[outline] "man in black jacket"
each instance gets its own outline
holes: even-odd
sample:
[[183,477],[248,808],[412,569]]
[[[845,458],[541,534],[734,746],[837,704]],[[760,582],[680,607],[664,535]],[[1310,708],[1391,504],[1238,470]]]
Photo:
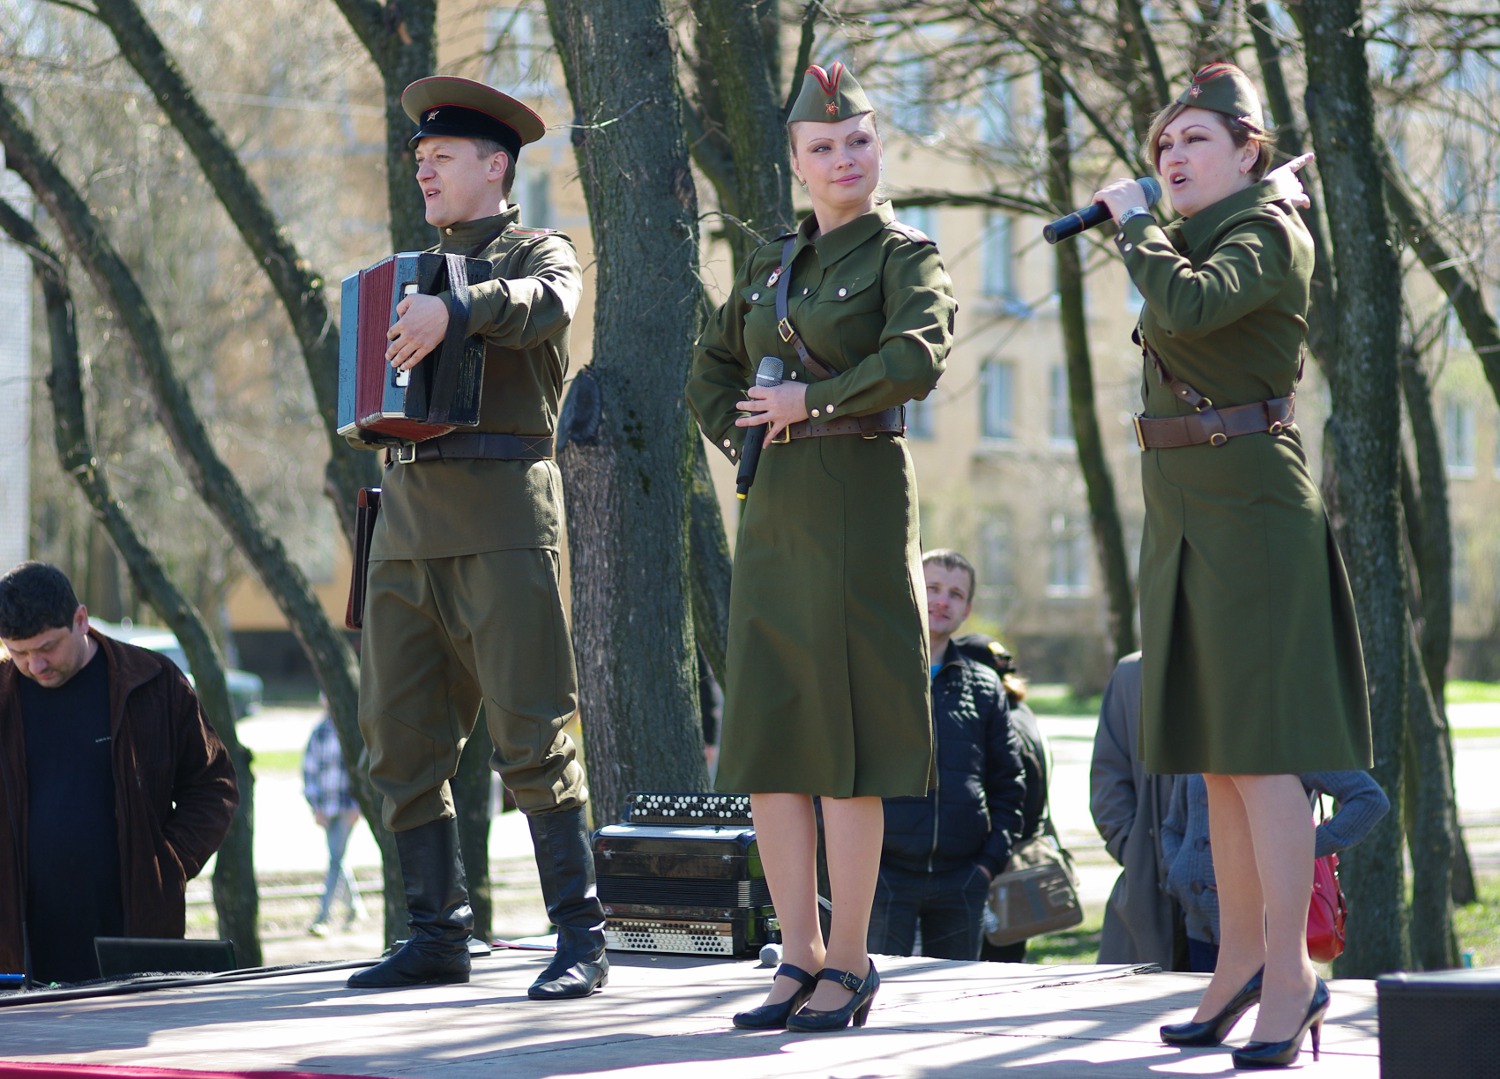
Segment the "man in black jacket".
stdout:
[[914,955],[920,928],[921,955],[974,961],[980,955],[983,910],[990,880],[1008,862],[1015,837],[1021,830],[1025,789],[1019,743],[1011,724],[1005,691],[994,669],[963,656],[949,640],[970,614],[975,583],[973,566],[958,551],[936,550],[923,555],[933,680],[932,692],[937,784],[925,797],[885,798],[885,839],[867,945],[873,953]]

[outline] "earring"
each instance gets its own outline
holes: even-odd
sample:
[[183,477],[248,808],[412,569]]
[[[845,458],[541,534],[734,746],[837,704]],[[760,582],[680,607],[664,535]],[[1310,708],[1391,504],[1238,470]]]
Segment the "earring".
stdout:
[[794,174],[796,180],[799,185],[805,188],[807,185],[805,178],[800,175]]

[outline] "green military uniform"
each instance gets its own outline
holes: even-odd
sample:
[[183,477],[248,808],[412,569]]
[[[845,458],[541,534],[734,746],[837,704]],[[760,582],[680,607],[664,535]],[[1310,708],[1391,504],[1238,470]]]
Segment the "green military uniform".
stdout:
[[[1146,510],[1139,579],[1143,646],[1140,748],[1147,770],[1154,773],[1275,774],[1365,768],[1371,764],[1367,692],[1358,630],[1346,573],[1294,423],[1276,432],[1247,433],[1221,444],[1144,450],[1142,476]],[[1144,302],[1140,332],[1172,377],[1198,391],[1219,409],[1291,395],[1298,373],[1313,262],[1312,240],[1297,214],[1262,182],[1161,229],[1149,215],[1131,216],[1115,239]],[[1194,411],[1173,393],[1148,357],[1145,364],[1144,417],[1184,416]],[[1207,101],[1183,101],[1233,115],[1247,113],[1243,100],[1221,102],[1196,82]]]
[[[402,831],[453,813],[448,783],[482,702],[496,751],[492,762],[525,811],[580,805],[588,797],[573,744],[561,728],[576,711],[576,672],[557,582],[563,510],[559,472],[553,460],[435,460],[390,466],[383,477],[381,510],[373,537],[361,666],[360,723],[370,750],[370,778],[385,797],[385,821],[393,830]],[[478,431],[527,435],[552,434],[568,361],[567,331],[581,292],[581,273],[571,242],[561,234],[523,228],[513,206],[497,216],[444,228],[438,250],[488,259],[495,267],[491,281],[472,285],[469,331],[484,336],[486,355]]]
[[[931,753],[928,658],[914,470],[903,436],[848,434],[802,438],[766,447],[740,520],[731,591],[729,651],[717,786],[724,791],[801,793],[836,797],[926,794]],[[940,254],[927,237],[895,221],[888,203],[822,236],[809,216],[797,233],[790,261],[790,319],[815,357],[838,373],[820,382],[776,331],[774,272],[782,265],[783,237],[749,256],[730,294],[697,343],[687,397],[703,431],[731,460],[737,460],[745,437],[763,437],[764,427],[737,428],[737,407],[763,356],[781,357],[788,379],[810,382],[806,403],[814,426],[842,417],[867,415],[927,394],[938,379],[950,346],[955,303]]]
[[[527,991],[532,1000],[587,996],[607,983],[608,965],[586,816],[587,791],[574,746],[562,729],[578,706],[575,663],[560,597],[561,483],[550,449],[568,362],[568,331],[580,298],[581,273],[571,241],[559,233],[521,227],[514,206],[478,220],[447,221],[501,203],[519,149],[546,132],[541,119],[525,105],[482,83],[434,76],[407,86],[401,103],[415,123],[419,183],[439,200],[427,218],[440,226],[438,251],[489,260],[491,279],[471,286],[466,332],[485,341],[479,429],[449,433],[389,457],[367,580],[359,719],[369,750],[370,778],[384,798],[384,820],[395,834],[411,931],[406,943],[381,962],[348,978],[351,988],[371,989],[468,981],[472,917],[449,784],[482,705],[494,745],[491,762],[526,814],[547,913],[559,932],[553,958]],[[472,160],[451,149],[455,140],[475,151]],[[452,296],[441,294],[452,320]]]

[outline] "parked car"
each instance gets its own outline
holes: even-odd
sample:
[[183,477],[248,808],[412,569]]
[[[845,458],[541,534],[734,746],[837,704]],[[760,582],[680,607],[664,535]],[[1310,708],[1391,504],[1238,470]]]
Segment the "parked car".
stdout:
[[[193,676],[185,651],[175,634],[166,628],[133,624],[112,623],[92,618],[89,623],[106,636],[163,654],[182,670],[191,683]],[[261,704],[264,688],[263,679],[254,673],[234,668],[226,668],[225,675],[235,719],[241,719],[257,711]]]

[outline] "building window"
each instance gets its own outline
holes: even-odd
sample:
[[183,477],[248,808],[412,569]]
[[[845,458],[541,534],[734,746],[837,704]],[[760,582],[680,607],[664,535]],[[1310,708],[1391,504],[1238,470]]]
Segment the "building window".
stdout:
[[1010,115],[1012,106],[1011,97],[1011,86],[1009,81],[997,78],[985,84],[979,95],[979,136],[981,141],[993,147],[1006,147],[1013,138]]
[[1072,445],[1074,441],[1070,407],[1069,386],[1066,367],[1061,364],[1054,364],[1049,371],[1049,436],[1052,442]]
[[530,227],[539,228],[548,228],[553,227],[549,182],[550,170],[543,168],[523,172],[518,178],[517,185],[520,189],[516,193],[525,224]]
[[1450,476],[1469,477],[1475,473],[1475,443],[1474,406],[1471,401],[1450,399],[1446,402],[1444,410],[1444,449],[1446,470]]
[[485,81],[508,92],[526,95],[540,95],[548,92],[549,44],[546,35],[545,15],[527,5],[493,8],[486,13],[482,51],[487,55]]
[[889,113],[892,123],[910,135],[925,136],[933,134],[935,130],[931,100],[928,59],[922,55],[906,54],[895,57],[891,66],[890,85],[886,92],[891,93]]
[[1007,215],[991,213],[987,215],[982,251],[982,289],[984,296],[990,299],[1004,301],[1013,300],[1015,295],[1013,268],[1014,257],[1011,220]]
[[923,400],[913,400],[906,403],[906,436],[910,439],[930,439],[934,437],[934,398],[936,391]]
[[1072,597],[1088,595],[1090,590],[1090,565],[1092,553],[1089,529],[1086,523],[1061,513],[1055,513],[1050,521],[1048,595],[1055,597]]
[[1009,361],[991,360],[985,363],[981,370],[981,434],[985,439],[1015,439],[1015,365]]
[[938,215],[935,208],[931,206],[910,206],[902,209],[899,214],[899,220],[924,234],[935,243],[939,243],[938,228]]
[[988,508],[979,526],[979,549],[976,568],[978,579],[975,593],[980,596],[995,597],[1008,594],[1013,589],[1013,527],[1009,509],[1001,507]]

